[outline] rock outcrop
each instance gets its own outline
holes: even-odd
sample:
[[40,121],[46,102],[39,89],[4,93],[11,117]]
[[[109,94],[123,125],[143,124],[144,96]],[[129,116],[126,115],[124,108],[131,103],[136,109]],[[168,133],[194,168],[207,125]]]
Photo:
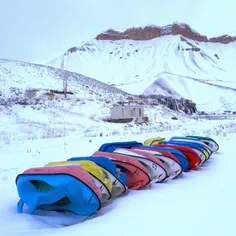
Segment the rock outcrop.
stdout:
[[151,95],[147,96],[143,95],[138,95],[140,96],[133,96],[127,97],[127,101],[120,101],[113,105],[145,105],[158,106],[163,105],[174,111],[183,112],[187,114],[190,114],[197,113],[197,109],[196,105],[193,101],[186,99],[183,98],[179,99],[173,98],[169,96],[159,95]]
[[181,35],[187,38],[200,42],[202,42],[224,43],[224,44],[236,41],[236,36],[234,37],[228,35],[224,35],[216,37],[213,37],[208,39],[206,36],[202,35],[193,29],[187,24],[183,23],[175,23],[161,27],[159,26],[148,26],[144,27],[130,28],[126,30],[123,32],[116,31],[112,29],[110,29],[96,36],[97,41],[98,40],[120,40],[124,39],[139,40],[148,40],[152,39],[166,35]]
[[227,35],[223,35],[218,37],[213,37],[209,39],[209,42],[220,43],[228,44],[228,43],[236,41],[236,36],[234,37]]
[[155,100],[160,104],[167,106],[169,109],[177,111],[181,111],[187,114],[192,114],[197,112],[197,108],[195,103],[190,100],[182,98],[180,99],[176,99],[171,97],[167,97],[162,95],[151,95],[147,97],[150,98],[153,100]]
[[187,114],[192,114],[197,112],[197,108],[195,103],[190,100],[182,98],[180,99],[178,99],[166,96],[160,95],[153,95],[145,96],[141,95],[141,97],[147,101],[148,100],[147,104],[156,105],[161,104],[168,107],[170,109],[176,111],[181,111]]

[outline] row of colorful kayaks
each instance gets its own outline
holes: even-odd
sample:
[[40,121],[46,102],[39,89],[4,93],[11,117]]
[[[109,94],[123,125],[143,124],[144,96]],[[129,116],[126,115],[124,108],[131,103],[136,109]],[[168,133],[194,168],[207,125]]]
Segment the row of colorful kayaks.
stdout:
[[195,170],[201,166],[210,158],[212,154],[218,151],[219,145],[212,138],[196,136],[176,137],[172,137],[168,142],[165,138],[159,137],[151,138],[142,143],[134,141],[105,143],[95,152],[91,156],[81,157],[73,157],[65,161],[51,162],[41,167],[27,169],[16,177],[16,182],[18,194],[20,199],[17,205],[17,211],[20,213],[25,212],[31,214],[37,214],[37,210],[52,211],[68,211],[80,215],[90,215],[96,212],[108,201],[122,195],[130,190],[135,190],[144,188],[150,185],[177,178],[183,172]]

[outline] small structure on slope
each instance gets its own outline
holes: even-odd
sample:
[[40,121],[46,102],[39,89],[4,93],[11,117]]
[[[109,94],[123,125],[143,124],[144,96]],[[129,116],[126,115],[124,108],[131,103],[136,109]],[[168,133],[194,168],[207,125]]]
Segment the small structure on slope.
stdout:
[[148,121],[148,117],[145,116],[144,111],[144,107],[141,105],[118,105],[120,106],[115,106],[111,108],[111,115],[109,119],[107,120],[108,122],[123,123],[130,122],[132,121],[136,123],[141,123],[146,122]]

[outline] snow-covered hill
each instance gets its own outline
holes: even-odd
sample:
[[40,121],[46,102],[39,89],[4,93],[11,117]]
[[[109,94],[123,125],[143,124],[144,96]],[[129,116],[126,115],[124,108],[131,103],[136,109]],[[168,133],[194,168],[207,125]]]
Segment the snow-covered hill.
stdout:
[[61,70],[53,68],[46,66],[23,62],[17,61],[4,60],[0,60],[0,72],[1,92],[4,98],[8,97],[10,95],[9,90],[11,88],[16,88],[23,91],[35,89],[39,91],[39,92],[53,90],[63,91],[65,80],[67,83],[67,91],[72,92],[77,96],[86,96],[90,98],[90,100],[95,99],[103,101],[111,100],[111,96],[113,101],[113,102],[122,99],[129,94],[109,85],[91,78],[83,76],[79,74]]
[[160,37],[149,40],[132,40],[128,39],[116,40],[92,40],[79,47],[72,48],[62,55],[47,63],[48,65],[80,73],[87,76],[97,79],[106,83],[115,85],[116,87],[133,94],[161,94],[190,99],[197,103],[198,107],[206,110],[210,108],[206,104],[214,104],[215,109],[224,109],[236,107],[236,79],[234,71],[234,62],[236,59],[236,42],[226,43],[227,44],[208,42],[198,42],[180,35],[165,35]]
[[[181,120],[185,119],[183,114],[172,111],[165,106],[157,103],[150,105],[147,100],[129,94],[112,86],[88,77],[83,76],[79,74],[46,66],[16,61],[0,60],[0,108],[1,114],[0,121],[0,142],[7,143],[17,140],[63,137],[73,133],[78,136],[101,136],[139,132],[142,128],[147,132],[167,129],[182,124],[176,121],[174,125],[170,125],[168,121],[173,117],[177,117]],[[144,127],[140,126],[135,131],[132,128],[134,124],[112,124],[102,121],[110,116],[110,108],[115,104],[129,101],[133,103],[139,102],[145,105],[145,113],[149,118],[151,126]],[[55,99],[51,100],[49,94],[50,90],[62,91],[65,81],[67,81],[67,91],[74,94],[68,94],[66,99],[62,94],[55,94]]]

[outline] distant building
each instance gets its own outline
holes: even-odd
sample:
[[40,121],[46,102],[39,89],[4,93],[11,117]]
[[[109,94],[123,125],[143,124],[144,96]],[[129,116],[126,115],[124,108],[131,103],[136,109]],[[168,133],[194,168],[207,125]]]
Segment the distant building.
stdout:
[[134,120],[135,122],[139,123],[148,121],[148,117],[145,117],[144,112],[144,107],[140,105],[124,105],[122,106],[115,106],[111,108],[111,113],[110,122],[130,122]]

